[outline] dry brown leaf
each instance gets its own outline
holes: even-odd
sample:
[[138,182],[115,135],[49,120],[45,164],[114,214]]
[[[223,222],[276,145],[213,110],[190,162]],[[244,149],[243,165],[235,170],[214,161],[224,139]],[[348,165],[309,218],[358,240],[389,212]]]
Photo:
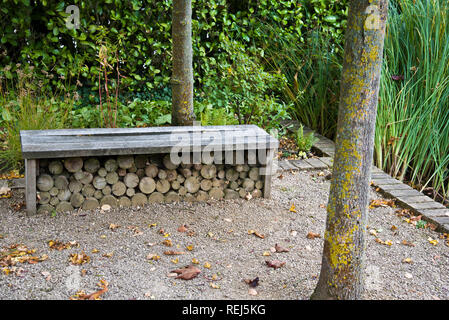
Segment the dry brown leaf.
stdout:
[[308,232],[307,236],[305,237],[308,239],[313,239],[322,237],[319,235],[321,234],[319,234],[312,232]]
[[64,243],[58,240],[52,240],[48,241],[49,248],[52,249],[60,251],[65,249],[69,249],[75,246],[79,246],[79,244],[75,241]]
[[111,223],[109,226],[110,231],[111,230],[114,230],[120,227],[119,225]]
[[177,230],[179,232],[186,232],[187,230],[187,225],[183,224],[185,225],[180,226]]
[[285,252],[289,252],[289,249],[284,248],[277,244],[275,244],[275,248],[274,246],[276,252],[280,253]]
[[253,234],[258,237],[262,239],[266,238],[265,237],[265,236],[254,230],[248,230],[248,234]]
[[276,269],[281,267],[285,265],[286,263],[287,262],[282,262],[278,260],[270,260],[272,261],[267,260],[265,261],[268,266],[273,268]]
[[390,246],[394,243],[390,240],[388,240],[384,241],[378,238],[375,239],[376,242],[384,245]]
[[372,209],[378,207],[390,207],[395,208],[395,200],[393,199],[388,199],[390,200],[384,199],[374,199],[373,201],[372,199],[369,205],[369,209]]
[[147,260],[151,260],[156,261],[160,260],[160,256],[156,254],[152,253],[151,253],[147,255]]
[[408,263],[409,264],[413,263],[412,259],[410,258],[406,258],[401,261],[404,263]]
[[91,294],[87,295],[82,292],[81,292],[74,296],[76,297],[71,297],[71,300],[100,300],[100,296],[102,295],[108,291],[108,282],[104,280],[100,280],[100,282],[98,285],[101,289]]
[[407,241],[408,240],[402,240],[401,244],[404,245],[413,247],[416,245],[412,243]]
[[257,277],[251,280],[252,279],[244,279],[244,282],[250,286],[250,287],[254,288],[258,286],[259,284],[259,277]]
[[173,245],[171,240],[169,239],[165,239],[167,240],[162,241],[162,245],[163,244],[168,247],[172,247]]
[[180,255],[185,254],[185,252],[179,251],[167,250],[169,251],[165,251],[164,254],[167,255]]
[[214,289],[220,289],[220,286],[217,284],[213,282],[210,282],[210,287]]
[[171,272],[179,275],[175,278],[177,279],[190,280],[196,277],[197,277],[198,274],[201,273],[200,269],[192,265],[189,265],[182,268],[174,270]]
[[69,259],[72,264],[77,265],[81,265],[90,262],[90,257],[83,252],[79,254],[77,254],[75,253],[70,255]]

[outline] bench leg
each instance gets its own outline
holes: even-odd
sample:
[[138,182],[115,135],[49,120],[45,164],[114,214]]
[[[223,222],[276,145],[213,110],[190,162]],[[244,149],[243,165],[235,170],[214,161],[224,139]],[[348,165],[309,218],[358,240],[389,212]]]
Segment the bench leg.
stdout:
[[264,192],[263,194],[264,198],[270,199],[271,197],[271,189],[272,175],[274,174],[273,169],[273,162],[275,151],[275,149],[267,149],[266,152],[266,164],[264,167],[265,171],[264,186]]
[[36,214],[36,187],[37,165],[37,159],[25,159],[25,172],[26,194],[25,196],[26,200],[26,210],[28,216]]

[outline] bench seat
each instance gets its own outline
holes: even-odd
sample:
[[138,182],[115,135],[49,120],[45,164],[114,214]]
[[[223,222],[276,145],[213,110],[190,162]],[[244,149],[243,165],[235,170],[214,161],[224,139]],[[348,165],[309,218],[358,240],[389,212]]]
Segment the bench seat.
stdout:
[[[268,160],[266,166],[271,168],[274,153],[278,146],[278,140],[267,133],[262,129],[254,125],[234,125],[230,126],[192,126],[133,128],[74,129],[38,130],[24,130],[20,131],[22,150],[22,155],[25,160],[26,201],[28,213],[32,214],[36,213],[36,177],[39,170],[38,159],[49,159],[75,157],[88,157],[170,153],[175,148],[181,148],[193,153],[205,150],[222,151],[253,150],[266,150]],[[270,192],[271,178],[266,178],[264,197],[269,197]]]

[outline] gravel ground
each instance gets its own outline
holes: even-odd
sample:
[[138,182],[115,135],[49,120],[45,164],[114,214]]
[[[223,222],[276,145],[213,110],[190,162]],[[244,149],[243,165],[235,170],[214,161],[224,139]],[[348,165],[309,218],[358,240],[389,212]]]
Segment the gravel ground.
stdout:
[[[283,173],[282,179],[273,178],[272,199],[233,200],[204,203],[181,203],[165,205],[148,205],[143,208],[114,209],[106,212],[85,211],[49,216],[26,217],[23,210],[15,211],[10,205],[23,201],[23,193],[16,191],[11,199],[0,199],[0,248],[22,243],[30,249],[36,249],[35,256],[49,255],[45,261],[33,264],[17,263],[20,272],[0,273],[0,299],[68,299],[81,289],[87,294],[99,290],[97,284],[102,278],[109,283],[108,291],[102,295],[103,299],[308,299],[317,283],[321,262],[322,238],[306,239],[308,232],[324,234],[329,182],[315,172]],[[369,229],[376,229],[381,240],[392,240],[392,246],[375,243],[373,234],[368,236],[367,251],[367,282],[366,299],[449,299],[449,248],[436,232],[426,229],[418,229],[395,214],[395,208],[379,207],[369,211]],[[181,280],[167,276],[171,271],[191,263],[193,258],[198,260],[201,273],[193,280]],[[49,248],[49,240],[76,241],[80,246],[59,251]],[[69,262],[69,254],[84,252],[90,257],[90,262],[77,267]],[[249,295],[249,287],[242,279],[260,278],[256,296]],[[265,260],[279,260],[287,263],[276,270],[267,266]],[[270,253],[276,243],[291,251],[285,253]],[[172,256],[163,255],[166,250],[185,251],[184,255]],[[170,239],[174,246],[169,248],[161,244],[164,239]],[[159,261],[147,260],[149,254],[160,255]],[[436,247],[428,241],[429,237],[440,240]],[[382,198],[377,192],[371,191],[371,199]],[[178,228],[185,223],[188,232],[178,232]],[[401,244],[403,240],[414,243],[414,248]],[[161,228],[170,235],[166,238],[158,232]],[[253,230],[262,235],[263,239],[247,232]],[[293,203],[297,213],[288,211]],[[109,228],[111,224],[121,226],[113,230]],[[412,263],[403,263],[405,258],[411,258]],[[186,246],[194,246],[192,251],[187,250]],[[267,250],[272,256],[263,256]],[[393,225],[398,228],[394,231],[390,230]],[[207,262],[211,268],[204,267]],[[175,264],[172,260],[180,260]]]

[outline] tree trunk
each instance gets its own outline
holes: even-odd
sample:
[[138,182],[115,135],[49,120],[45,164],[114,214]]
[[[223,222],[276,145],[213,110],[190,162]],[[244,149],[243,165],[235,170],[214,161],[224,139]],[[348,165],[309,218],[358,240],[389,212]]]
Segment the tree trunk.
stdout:
[[364,263],[365,237],[367,221],[367,209],[373,152],[374,136],[383,48],[388,6],[388,0],[362,0],[350,2],[346,35],[344,62],[343,66],[336,143],[336,153],[333,165],[333,171],[327,211],[327,218],[321,269],[319,281],[311,299],[361,299],[364,288]]
[[191,5],[191,0],[173,0],[172,28],[173,55],[172,88],[172,125],[192,125],[195,118],[193,107],[193,90],[192,39],[191,18],[192,14]]

